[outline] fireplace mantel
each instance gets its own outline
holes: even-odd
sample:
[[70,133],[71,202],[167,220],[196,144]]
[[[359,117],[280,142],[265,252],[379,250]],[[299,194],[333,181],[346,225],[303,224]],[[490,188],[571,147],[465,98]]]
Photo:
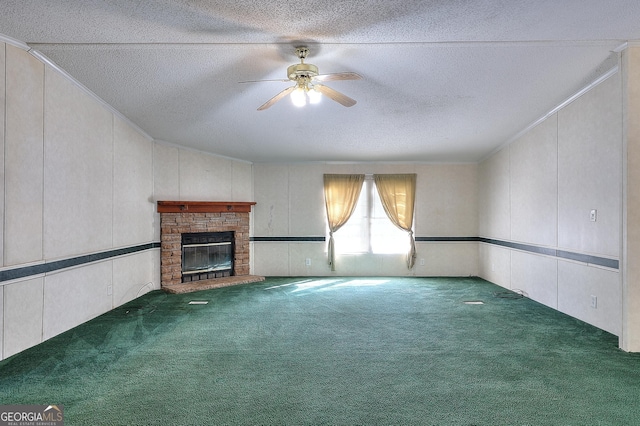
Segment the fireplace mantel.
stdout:
[[157,209],[158,213],[220,213],[227,212],[248,213],[251,211],[251,207],[257,203],[255,202],[221,202],[199,201],[157,201]]

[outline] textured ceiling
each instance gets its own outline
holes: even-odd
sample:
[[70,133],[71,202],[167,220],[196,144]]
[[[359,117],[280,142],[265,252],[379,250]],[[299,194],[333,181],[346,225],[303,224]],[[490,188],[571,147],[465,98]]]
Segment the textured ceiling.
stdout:
[[[293,2],[252,0],[221,1],[159,0],[1,0],[0,5],[0,33],[26,43],[54,62],[155,139],[252,162],[327,161],[403,161],[458,162],[478,161],[618,64],[617,49],[627,41],[640,39],[640,3],[636,0],[525,0],[350,1],[302,0]],[[319,104],[296,109],[287,98],[262,112],[257,107],[291,84],[284,82],[238,83],[246,80],[285,79],[287,66],[298,62],[293,47],[304,44],[310,47],[308,62],[317,65],[322,73],[353,71],[363,76],[361,81],[334,81],[325,84],[359,101],[348,109],[326,98]]]

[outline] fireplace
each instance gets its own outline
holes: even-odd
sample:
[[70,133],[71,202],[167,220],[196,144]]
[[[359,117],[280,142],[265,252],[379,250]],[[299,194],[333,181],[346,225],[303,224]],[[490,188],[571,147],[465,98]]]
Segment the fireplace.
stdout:
[[233,275],[234,252],[234,231],[222,232],[182,233],[182,283],[216,278],[227,277]]
[[253,202],[214,202],[192,201],[157,201],[157,210],[160,214],[161,240],[161,288],[170,293],[181,293],[238,284],[262,281],[265,277],[250,275],[250,244],[249,231],[250,221],[249,216]]

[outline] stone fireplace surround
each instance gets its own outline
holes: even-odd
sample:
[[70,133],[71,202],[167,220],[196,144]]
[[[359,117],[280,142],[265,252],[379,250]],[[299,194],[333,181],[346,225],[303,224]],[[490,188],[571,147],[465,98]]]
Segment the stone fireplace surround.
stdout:
[[[250,226],[249,214],[255,202],[217,202],[195,201],[157,201],[157,210],[160,214],[161,224],[161,288],[165,291],[171,293],[182,293],[240,284],[262,281],[264,277],[250,275]],[[181,283],[182,275],[182,255],[181,238],[183,233],[212,232],[225,232],[233,230],[235,241],[234,268],[232,276],[185,283]]]

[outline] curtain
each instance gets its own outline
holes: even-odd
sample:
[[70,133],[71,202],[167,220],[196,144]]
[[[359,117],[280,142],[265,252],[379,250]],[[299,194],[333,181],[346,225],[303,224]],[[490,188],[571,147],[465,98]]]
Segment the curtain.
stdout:
[[412,228],[415,202],[416,180],[416,174],[374,174],[374,181],[384,209],[387,215],[394,225],[403,230],[407,231],[409,235],[410,247],[407,257],[407,263],[408,269],[412,269],[414,265],[416,256],[415,246],[415,242]]
[[335,261],[333,232],[335,232],[346,223],[355,209],[365,177],[364,174],[324,174],[324,193],[326,210],[330,233],[328,252],[329,263],[331,267],[331,271],[335,271]]

